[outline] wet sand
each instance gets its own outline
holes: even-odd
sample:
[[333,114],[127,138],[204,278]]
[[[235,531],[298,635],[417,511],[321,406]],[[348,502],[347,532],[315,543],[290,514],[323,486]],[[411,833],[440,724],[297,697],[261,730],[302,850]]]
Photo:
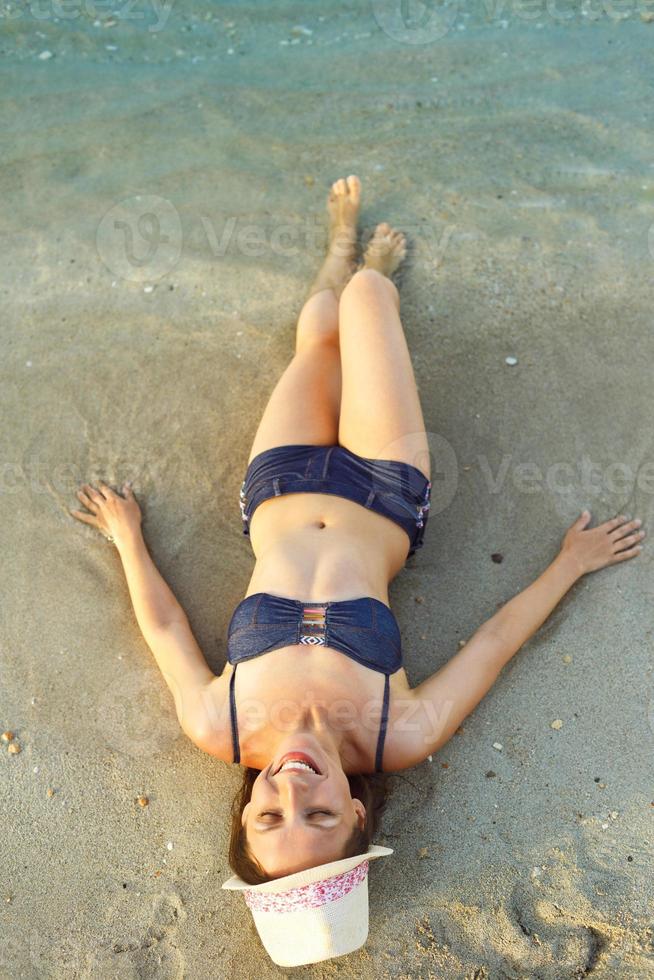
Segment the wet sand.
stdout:
[[[170,695],[139,632],[114,546],[69,516],[80,481],[134,482],[152,555],[190,617],[200,645],[216,671],[224,664],[227,622],[249,579],[253,556],[241,529],[238,493],[258,417],[292,351],[294,323],[324,242],[324,197],[334,177],[356,172],[363,180],[363,225],[389,219],[408,233],[412,250],[402,280],[403,315],[434,453],[434,496],[426,543],[390,587],[412,684],[436,670],[500,603],[527,585],[555,555],[563,532],[584,506],[600,521],[621,510],[650,522],[654,489],[651,408],[654,146],[651,93],[653,24],[634,7],[622,21],[570,7],[569,19],[546,12],[529,20],[517,6],[449,8],[453,23],[399,26],[388,5],[230,4],[193,6],[186,2],[135,19],[80,8],[77,17],[36,16],[11,5],[0,23],[4,212],[1,520],[3,529],[0,728],[13,730],[22,752],[1,755],[0,977],[18,978],[242,978],[283,976],[262,951],[245,905],[219,887],[228,875],[225,823],[239,771],[201,753],[179,730]],[[652,599],[651,557],[647,545],[640,559],[582,579],[433,762],[394,777],[381,838],[396,854],[370,873],[370,941],[358,954],[294,973],[314,977],[556,980],[654,977]]]

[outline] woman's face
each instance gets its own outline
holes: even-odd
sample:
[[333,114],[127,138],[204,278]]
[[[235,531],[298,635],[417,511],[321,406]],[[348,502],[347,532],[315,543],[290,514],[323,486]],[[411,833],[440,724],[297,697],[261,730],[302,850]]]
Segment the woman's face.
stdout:
[[253,786],[250,802],[244,808],[242,818],[249,847],[254,857],[270,876],[279,877],[340,858],[346,843],[356,827],[364,827],[366,813],[362,802],[351,797],[348,781],[338,756],[330,754],[311,734],[287,738],[270,765],[261,771]]

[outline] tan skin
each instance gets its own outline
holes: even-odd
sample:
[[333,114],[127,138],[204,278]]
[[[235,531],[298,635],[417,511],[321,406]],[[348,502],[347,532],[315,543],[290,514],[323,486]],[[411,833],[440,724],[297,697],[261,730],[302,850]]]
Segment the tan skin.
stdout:
[[[399,313],[399,294],[390,277],[405,255],[405,237],[384,224],[377,227],[359,270],[354,269],[361,182],[353,176],[334,182],[328,200],[331,237],[330,250],[298,319],[295,354],[270,396],[248,459],[267,449],[286,444],[340,444],[363,457],[406,461],[430,476],[429,453],[421,407]],[[327,647],[290,646],[240,664],[236,682],[242,764],[261,771],[242,817],[252,853],[271,876],[279,876],[337,858],[356,823],[361,826],[367,817],[362,803],[350,796],[346,773],[373,772],[384,676]],[[572,585],[585,574],[638,556],[644,534],[639,522],[620,515],[593,528],[586,510],[565,533],[558,555],[536,580],[487,620],[449,661],[423,683],[411,688],[403,667],[391,676],[389,720],[383,759],[385,772],[414,766],[443,746],[496,681],[503,667],[542,624]],[[300,493],[265,500],[251,517],[250,540],[257,561],[244,596],[263,591],[305,601],[333,601],[369,596],[389,605],[388,586],[405,564],[410,540],[400,525],[351,501],[328,494]],[[143,539],[140,508],[128,484],[118,492],[101,482],[83,485],[77,495],[87,510],[70,513],[113,539],[122,562],[138,624],[172,692],[182,729],[200,748],[225,761],[232,762],[228,693],[231,664],[218,677],[208,667],[183,610],[153,563]],[[289,751],[305,751],[318,764],[319,774],[298,769],[276,773],[281,757]]]

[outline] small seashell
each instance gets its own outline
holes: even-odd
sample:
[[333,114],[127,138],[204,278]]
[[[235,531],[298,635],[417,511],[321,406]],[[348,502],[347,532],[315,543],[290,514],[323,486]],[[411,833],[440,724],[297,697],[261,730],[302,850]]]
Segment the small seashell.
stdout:
[[173,850],[174,845],[172,841],[169,841],[166,846],[169,851]]
[[52,52],[48,50],[44,50],[38,55],[38,59],[43,61],[48,60],[53,57],[53,53]]
[[143,292],[146,293],[152,293],[154,289],[154,286],[150,285],[148,285],[143,288]]
[[2,741],[6,742],[10,742],[14,739],[15,735],[12,731],[4,731],[1,736]]
[[55,791],[52,787],[48,787],[46,791],[48,797],[51,798],[55,795]]
[[568,664],[572,663],[573,659],[571,655],[567,654],[562,656],[562,661],[567,664]]
[[420,847],[417,852],[418,858],[421,859],[427,858],[429,855],[429,851],[427,847]]
[[505,363],[510,366],[514,366],[517,365],[518,361],[516,357],[514,356],[507,356],[505,359]]
[[563,721],[561,719],[557,719],[553,721],[552,721],[550,725],[551,728],[557,730],[561,729],[563,725]]
[[136,801],[140,807],[147,807],[149,804],[149,798],[146,796],[139,796]]
[[492,747],[499,751],[501,751],[503,749],[503,745],[502,744],[498,742],[494,742]]
[[19,743],[14,741],[9,744],[7,749],[8,753],[13,754],[17,754],[21,752],[21,747]]

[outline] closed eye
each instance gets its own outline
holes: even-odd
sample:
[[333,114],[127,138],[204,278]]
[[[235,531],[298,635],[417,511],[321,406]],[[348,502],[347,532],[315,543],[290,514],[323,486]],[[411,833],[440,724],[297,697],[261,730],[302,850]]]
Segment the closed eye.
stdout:
[[[332,817],[336,815],[333,811],[323,810],[316,810],[306,813],[307,816],[321,815],[325,816]],[[276,811],[265,811],[259,814],[259,818],[266,817],[280,817],[283,815]]]

